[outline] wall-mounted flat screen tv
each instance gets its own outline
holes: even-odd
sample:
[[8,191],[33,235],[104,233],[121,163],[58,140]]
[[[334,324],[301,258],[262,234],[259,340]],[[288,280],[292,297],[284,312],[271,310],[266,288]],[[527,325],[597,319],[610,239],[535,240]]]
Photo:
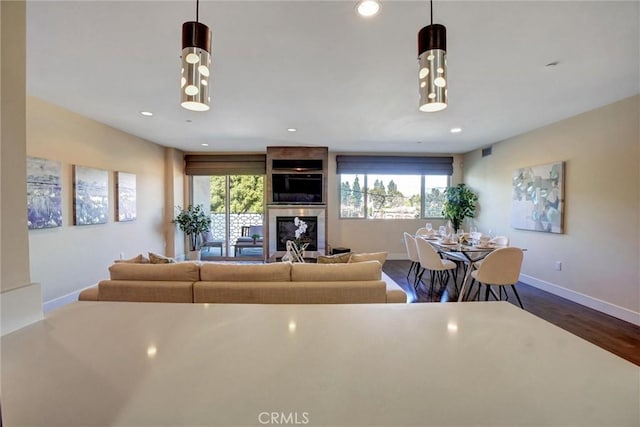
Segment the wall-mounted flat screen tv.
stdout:
[[323,204],[323,174],[278,174],[274,173],[272,176],[272,187],[273,203],[286,204]]

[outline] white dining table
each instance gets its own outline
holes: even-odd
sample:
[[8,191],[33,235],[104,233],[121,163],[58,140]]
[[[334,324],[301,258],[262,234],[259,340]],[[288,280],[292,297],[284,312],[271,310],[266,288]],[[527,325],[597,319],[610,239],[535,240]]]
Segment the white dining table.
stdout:
[[268,424],[323,426],[634,426],[640,425],[640,368],[506,302],[475,302],[455,304],[268,305],[99,302],[82,301],[49,312],[43,320],[1,338],[2,385],[1,406],[4,426],[258,426]]

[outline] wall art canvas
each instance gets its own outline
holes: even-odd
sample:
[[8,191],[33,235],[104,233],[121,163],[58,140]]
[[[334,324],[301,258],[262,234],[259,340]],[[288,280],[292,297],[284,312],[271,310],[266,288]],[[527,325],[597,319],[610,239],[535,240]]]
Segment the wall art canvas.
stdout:
[[564,187],[564,161],[549,164],[518,169],[514,172],[512,181],[513,189],[511,220],[512,227],[520,229],[553,233],[563,233]]
[[28,229],[39,229],[59,227],[62,226],[61,168],[61,163],[55,161],[39,158],[27,157],[27,217]]
[[108,172],[104,170],[74,165],[74,225],[87,225],[107,223],[109,210],[108,193]]
[[131,173],[121,172],[116,172],[116,219],[121,222],[128,221],[134,221],[136,218],[136,175]]

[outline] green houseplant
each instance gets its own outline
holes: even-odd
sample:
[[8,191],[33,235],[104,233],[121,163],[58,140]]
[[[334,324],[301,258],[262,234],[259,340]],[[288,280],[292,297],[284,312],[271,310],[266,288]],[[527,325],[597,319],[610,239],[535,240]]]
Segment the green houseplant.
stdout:
[[478,198],[477,195],[462,183],[454,187],[450,187],[445,190],[445,200],[442,213],[445,219],[450,220],[455,230],[458,230],[463,220],[467,217],[471,218],[475,216],[476,203]]
[[190,251],[197,251],[198,247],[198,239],[201,233],[208,231],[211,223],[211,219],[208,214],[204,211],[202,205],[193,206],[189,205],[187,209],[177,208],[180,211],[174,221],[178,226],[181,231],[183,231],[189,240]]

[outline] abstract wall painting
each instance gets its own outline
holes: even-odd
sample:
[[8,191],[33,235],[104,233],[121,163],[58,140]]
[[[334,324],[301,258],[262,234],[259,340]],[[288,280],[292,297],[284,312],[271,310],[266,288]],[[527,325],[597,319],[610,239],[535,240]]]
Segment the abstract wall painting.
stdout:
[[27,157],[27,219],[28,229],[39,229],[61,227],[62,223],[61,171],[61,163],[56,161],[32,157]]
[[87,225],[107,223],[109,211],[108,190],[108,172],[104,170],[74,165],[74,225]]
[[555,233],[563,233],[564,189],[564,161],[549,164],[523,168],[514,171],[512,180],[513,190],[513,195],[511,217],[511,224],[513,228],[528,230]]
[[130,221],[134,221],[136,218],[136,175],[131,173],[121,172],[116,172],[116,219],[121,222]]

